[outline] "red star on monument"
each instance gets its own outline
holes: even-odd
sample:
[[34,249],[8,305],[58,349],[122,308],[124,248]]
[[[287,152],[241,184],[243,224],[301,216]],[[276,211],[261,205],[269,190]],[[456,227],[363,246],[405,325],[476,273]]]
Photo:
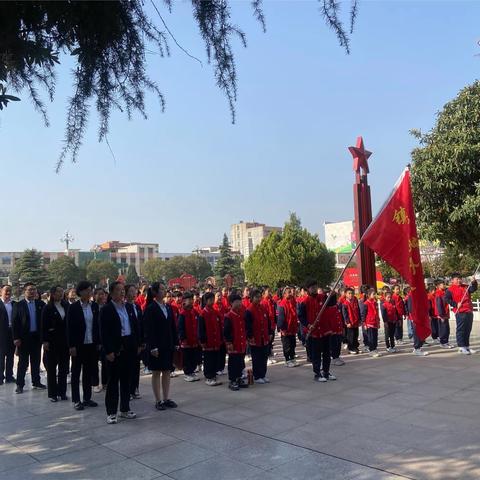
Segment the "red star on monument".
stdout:
[[364,175],[369,173],[368,159],[372,153],[364,148],[363,139],[360,135],[357,139],[356,146],[352,146],[348,147],[349,150],[354,160],[353,169],[355,172],[360,173],[360,169],[362,169]]

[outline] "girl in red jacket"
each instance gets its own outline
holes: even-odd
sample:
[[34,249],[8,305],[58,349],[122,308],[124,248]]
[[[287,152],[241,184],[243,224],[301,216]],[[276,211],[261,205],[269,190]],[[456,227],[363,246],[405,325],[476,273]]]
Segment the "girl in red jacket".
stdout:
[[384,322],[385,338],[387,352],[391,353],[395,353],[397,351],[395,347],[395,334],[396,326],[398,322],[398,315],[397,310],[393,301],[391,292],[385,292],[384,296],[384,300],[381,304],[381,309],[382,317]]
[[367,299],[364,302],[364,308],[363,312],[364,318],[362,319],[365,327],[368,341],[368,345],[370,353],[373,357],[379,357],[380,355],[377,350],[378,344],[378,331],[380,324],[377,300],[375,290],[373,289],[369,289],[366,294]]
[[297,366],[295,358],[296,338],[299,323],[295,304],[293,300],[293,295],[291,287],[286,287],[283,292],[283,298],[278,305],[278,310],[277,329],[281,332],[281,337],[286,366],[290,368]]

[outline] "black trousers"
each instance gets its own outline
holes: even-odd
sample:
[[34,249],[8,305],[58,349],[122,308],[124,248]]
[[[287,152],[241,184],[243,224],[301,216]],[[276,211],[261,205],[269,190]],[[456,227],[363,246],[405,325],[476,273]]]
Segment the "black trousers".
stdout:
[[219,350],[207,351],[205,350],[203,353],[203,367],[204,375],[206,379],[215,379],[219,361]]
[[358,351],[359,345],[358,339],[359,335],[359,327],[352,327],[346,329],[346,333],[348,349],[350,351]]
[[377,350],[378,344],[378,329],[376,328],[368,328],[367,327],[366,332],[368,339],[368,343],[369,351],[371,352]]
[[48,397],[53,398],[66,395],[67,387],[67,377],[69,369],[69,362],[70,358],[68,346],[65,344],[60,344],[56,345],[53,343],[49,343],[49,348],[47,352],[45,352],[46,360],[47,379]]
[[394,336],[395,334],[395,340],[402,340],[403,338],[403,317],[400,321],[395,324],[395,331]]
[[92,374],[95,368],[97,368],[97,346],[94,344],[86,344],[78,347],[76,356],[72,356],[71,375],[71,390],[72,402],[76,403],[80,402],[80,391],[79,387],[80,381],[80,374],[82,374],[82,379],[83,401],[89,401],[91,398],[91,386]]
[[294,360],[295,356],[296,340],[296,336],[294,335],[282,335],[281,339],[282,343],[284,358],[285,356],[285,361],[289,361]]
[[384,328],[385,338],[386,348],[394,348],[395,346],[395,342],[396,324],[388,322],[384,322]]
[[[107,385],[108,381],[108,372],[106,362],[105,353],[103,349],[98,352],[97,353],[96,366],[93,371],[91,386],[98,386],[100,383],[100,379],[102,385]],[[99,366],[98,364],[99,360],[101,364],[100,367],[100,376],[99,373]]]
[[2,381],[6,379],[7,381],[13,379],[13,371],[14,359],[15,347],[13,343],[13,338],[12,329],[8,327],[7,331],[6,338],[4,342],[5,345],[0,346],[0,380]]
[[266,377],[267,370],[268,352],[269,346],[268,344],[264,346],[250,346],[251,351],[253,375],[255,380]]
[[218,362],[217,371],[224,371],[226,363],[226,353],[227,353],[225,344],[223,343],[220,347]]
[[119,401],[120,397],[120,412],[126,412],[130,411],[130,385],[134,364],[136,360],[136,351],[130,345],[116,355],[113,363],[106,359],[107,364],[108,378],[105,398],[105,402],[107,415],[113,415],[117,414]]
[[430,321],[431,325],[431,335],[432,339],[437,339],[439,336],[439,319],[436,317],[431,317]]
[[331,358],[336,359],[340,357],[342,344],[343,335],[341,334],[332,334],[334,335],[330,335],[330,346]]
[[450,331],[450,327],[449,320],[447,319],[443,319],[439,318],[438,320],[439,330],[439,335],[440,343],[443,344],[447,344],[449,341]]
[[39,334],[35,332],[32,332],[22,340],[21,346],[18,349],[19,358],[18,359],[16,385],[23,388],[25,384],[25,376],[30,361],[30,366],[32,385],[36,385],[40,384],[40,371],[41,349],[42,346]]
[[367,329],[363,324],[361,327],[362,335],[363,346],[369,347],[369,338],[368,334]]
[[[329,335],[319,338],[315,338],[309,337],[308,342],[310,345],[310,352],[313,370],[316,377],[320,377],[322,370],[325,376],[330,372],[331,357],[330,346],[330,336]],[[358,328],[357,333],[358,335]]]
[[134,395],[139,388],[140,373],[140,369],[141,353],[137,354],[135,354],[133,360],[131,373],[130,388],[130,393]]
[[229,354],[228,367],[228,375],[229,381],[234,382],[238,381],[242,377],[242,373],[245,367],[245,353],[235,353]]
[[469,347],[469,343],[473,322],[473,312],[464,312],[460,313],[456,313],[456,338],[458,347]]
[[201,360],[201,351],[197,347],[189,348],[182,348],[183,356],[183,369],[185,375],[192,375],[195,371]]
[[414,349],[419,349],[423,346],[424,342],[420,340],[416,333],[416,330],[415,325],[412,321],[413,335]]
[[268,356],[271,357],[273,357],[274,353],[273,351],[273,347],[275,336],[275,330],[274,328],[272,336],[272,340],[270,341],[269,348]]

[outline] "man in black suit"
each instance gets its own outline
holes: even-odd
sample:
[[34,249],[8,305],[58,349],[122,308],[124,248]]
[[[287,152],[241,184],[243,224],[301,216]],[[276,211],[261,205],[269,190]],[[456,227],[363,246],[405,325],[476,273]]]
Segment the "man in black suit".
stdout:
[[16,382],[17,386],[16,393],[19,394],[23,393],[25,382],[25,376],[30,360],[30,366],[32,385],[34,389],[46,389],[46,386],[41,383],[40,378],[41,341],[40,326],[42,311],[45,305],[43,301],[36,299],[37,295],[37,289],[35,283],[27,282],[24,286],[24,299],[17,303],[13,317],[12,324],[14,343],[18,354],[17,377]]
[[[98,305],[91,302],[92,286],[90,282],[86,281],[82,281],[77,284],[76,292],[80,299],[71,305],[68,310],[67,317],[67,329],[68,343],[72,360],[71,373],[71,389],[72,401],[76,410],[82,410],[86,407],[95,407],[99,405],[91,399],[92,391],[91,382],[94,369],[99,367],[97,362],[98,356],[97,354],[100,342],[99,339],[99,312]],[[82,374],[83,402],[80,401],[80,394],[79,385],[81,372]]]
[[104,306],[100,313],[101,337],[107,363],[108,377],[105,401],[107,413],[107,424],[116,424],[119,399],[119,384],[120,386],[120,417],[130,419],[136,418],[136,414],[130,410],[130,385],[132,377],[132,371],[138,354],[140,350],[138,339],[138,327],[137,320],[132,310],[125,307],[125,288],[121,282],[114,282],[110,287],[111,301]]
[[6,381],[8,383],[15,382],[15,379],[13,375],[13,368],[15,347],[13,341],[12,324],[15,307],[15,302],[11,300],[12,294],[12,287],[9,285],[3,285],[0,290],[0,386]]

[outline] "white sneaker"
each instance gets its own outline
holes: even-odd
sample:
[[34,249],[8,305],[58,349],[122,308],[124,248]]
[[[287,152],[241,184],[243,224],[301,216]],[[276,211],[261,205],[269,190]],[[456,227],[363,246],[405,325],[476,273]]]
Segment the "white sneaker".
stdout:
[[216,386],[221,385],[221,382],[220,382],[215,379],[208,379],[205,381],[206,385],[211,386]]
[[447,343],[445,344],[440,344],[440,347],[446,349],[450,349],[454,348],[453,346]]
[[375,358],[377,358],[381,356],[379,352],[377,350],[373,350],[375,351],[370,352],[370,355]]
[[403,340],[395,340],[397,344],[402,345],[405,343]]
[[270,383],[270,379],[268,377],[264,377],[263,379],[265,383]]
[[470,353],[471,354],[475,354],[477,351],[468,347],[468,349]]
[[179,375],[175,372],[177,371],[172,371],[170,374],[170,378],[175,378]]
[[430,354],[427,352],[425,352],[420,349],[414,349],[413,351],[414,355],[419,356],[427,356]]
[[391,353],[396,353],[399,351],[394,347],[391,348]]
[[334,358],[332,362],[334,366],[341,366],[345,365],[345,361],[340,358],[336,358],[335,360]]
[[259,379],[255,379],[254,382],[254,383],[259,384],[264,384],[268,383],[264,380],[266,379],[260,378]]
[[192,375],[184,375],[184,380],[187,382],[195,382],[196,380],[196,378]]
[[359,353],[356,351],[349,351],[349,354],[353,355],[357,355]]
[[323,376],[319,376],[315,378],[316,381],[322,383],[328,382],[327,381],[327,379]]
[[285,365],[286,365],[287,368],[293,368],[295,367],[295,363],[294,365],[293,361],[287,361]]
[[436,344],[440,344],[440,340],[441,339],[437,338],[432,341]]
[[460,347],[458,350],[458,354],[459,353],[466,355],[470,355],[471,353],[468,348],[464,347]]
[[277,362],[274,358],[270,357],[267,362],[268,365],[273,365],[277,363]]
[[104,390],[103,389],[102,385],[98,385],[98,386],[93,387],[93,392],[96,393],[100,393]]
[[347,350],[348,349],[348,345],[346,344],[343,345],[343,350]]
[[386,351],[389,353],[394,353],[394,349],[390,347],[391,348],[387,348]]
[[107,424],[116,424],[117,422],[117,416],[115,415],[110,415],[108,416],[107,417]]
[[423,346],[425,347],[426,346],[430,346],[430,342],[424,341]]
[[333,381],[337,380],[337,378],[333,373],[329,373],[326,378],[328,379],[326,380],[330,380]]
[[133,411],[130,411],[126,412],[120,412],[119,416],[122,418],[129,419],[134,419],[138,416]]

